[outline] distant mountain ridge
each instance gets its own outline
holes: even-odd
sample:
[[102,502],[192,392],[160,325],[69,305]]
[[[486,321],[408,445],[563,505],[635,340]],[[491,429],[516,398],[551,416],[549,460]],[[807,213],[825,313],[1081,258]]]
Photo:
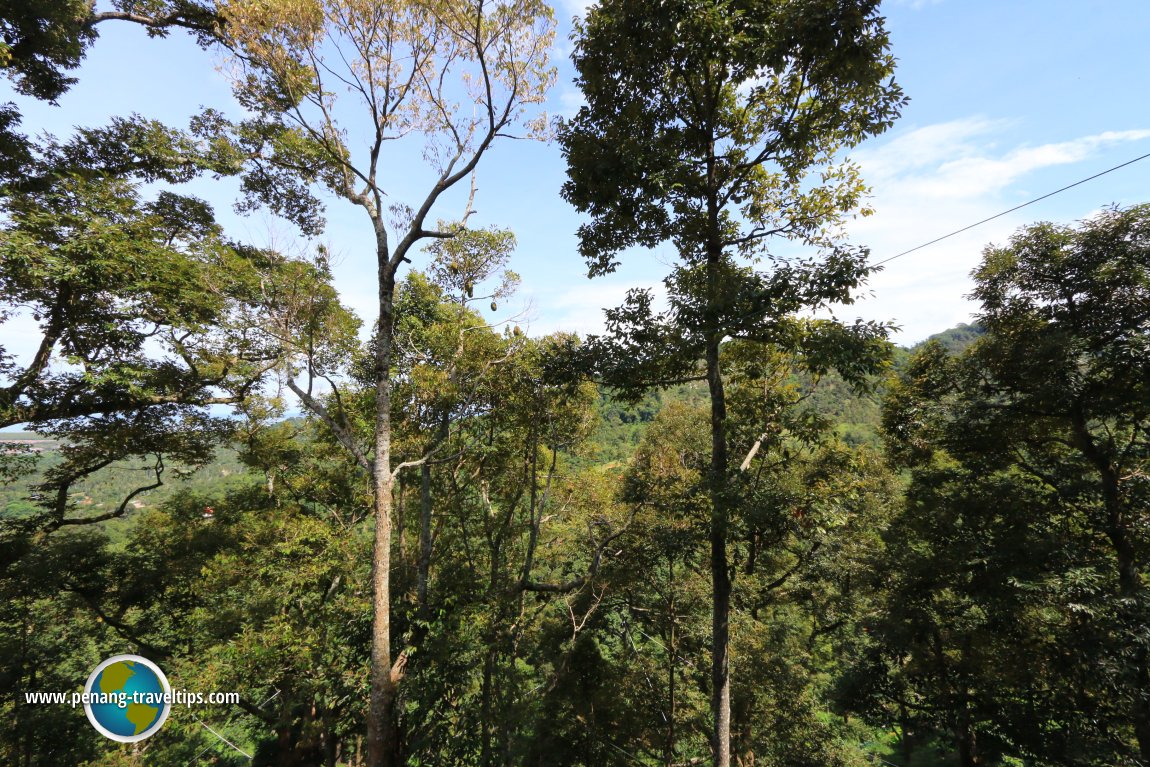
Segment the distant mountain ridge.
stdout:
[[[638,445],[647,427],[669,402],[682,402],[701,407],[706,403],[705,389],[700,386],[682,385],[666,390],[650,392],[636,404],[618,402],[606,391],[602,391],[599,407],[601,420],[590,452],[579,460],[613,464],[625,463]],[[846,444],[879,447],[883,390],[860,396],[834,373],[823,377],[809,401],[814,410],[831,420],[838,435]],[[145,507],[158,503],[181,489],[207,493],[240,482],[257,480],[239,460],[233,449],[222,449],[214,459],[186,480],[174,480],[161,489],[141,496],[139,505]],[[77,503],[103,509],[114,504],[135,486],[130,472],[120,471],[100,475],[77,487]],[[910,347],[895,347],[895,370],[900,369],[914,352],[930,341],[937,341],[952,354],[960,353],[986,332],[977,325],[961,324],[936,334]],[[0,515],[32,513],[36,507],[29,499],[35,480],[33,476],[11,485],[0,485]],[[0,442],[25,444],[44,454],[43,470],[59,461],[57,440],[32,432],[15,431],[0,433]]]
[[926,339],[912,346],[907,350],[912,352],[916,351],[931,341],[938,341],[951,355],[960,353],[986,333],[985,329],[976,324],[961,323],[956,326],[930,336]]

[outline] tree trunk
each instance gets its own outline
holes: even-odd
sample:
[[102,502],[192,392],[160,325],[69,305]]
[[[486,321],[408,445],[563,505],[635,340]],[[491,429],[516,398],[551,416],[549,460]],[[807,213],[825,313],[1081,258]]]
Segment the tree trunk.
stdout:
[[[1128,629],[1133,632],[1139,631],[1143,597],[1140,574],[1138,570],[1134,548],[1118,499],[1116,474],[1106,479],[1113,479],[1113,492],[1106,493],[1109,521],[1107,533],[1114,549],[1117,560],[1120,593],[1126,605]],[[1131,683],[1133,701],[1131,717],[1142,763],[1150,764],[1150,656],[1143,646],[1135,652]]]
[[1134,725],[1135,733],[1139,746],[1139,753],[1143,763],[1150,764],[1150,658],[1144,647],[1137,652],[1136,661],[1136,680],[1134,708]]
[[674,555],[669,555],[668,560],[668,620],[667,649],[668,661],[667,666],[669,703],[668,707],[667,732],[665,750],[665,767],[672,767],[675,761],[675,751],[676,733],[675,728],[676,712],[676,661],[677,653],[675,623],[675,591],[674,568]]
[[910,767],[911,759],[913,755],[912,729],[911,720],[905,701],[900,694],[898,702],[899,708],[899,748],[903,764],[902,767]]
[[[1076,445],[1098,472],[1106,515],[1105,534],[1111,544],[1116,560],[1120,595],[1125,603],[1126,622],[1130,631],[1140,631],[1144,596],[1141,577],[1127,513],[1121,495],[1120,472],[1105,451],[1099,447],[1089,429],[1085,415],[1079,407],[1070,414]],[[1143,646],[1136,651],[1131,676],[1132,709],[1130,713],[1141,761],[1150,765],[1150,654]]]
[[[1107,533],[1116,554],[1119,578],[1120,593],[1126,605],[1128,629],[1133,632],[1139,631],[1143,597],[1140,574],[1138,570],[1134,548],[1118,499],[1116,473],[1112,476],[1114,491],[1106,493],[1109,521]],[[1139,647],[1135,653],[1131,677],[1131,692],[1133,699],[1131,717],[1142,763],[1150,764],[1150,655],[1144,647]]]
[[714,719],[714,749],[715,767],[730,767],[730,574],[727,564],[727,535],[728,517],[726,492],[727,466],[726,402],[723,398],[722,381],[719,369],[719,343],[716,339],[707,349],[707,381],[711,389],[711,585],[712,590],[711,635],[712,646],[711,663],[711,712]]
[[978,755],[977,748],[976,734],[969,720],[969,716],[965,711],[960,715],[957,736],[957,744],[959,755],[959,762],[962,767],[977,767],[981,763]]
[[368,756],[367,767],[392,767],[397,763],[394,709],[396,686],[392,676],[390,633],[390,567],[392,492],[390,457],[391,420],[390,415],[390,365],[393,328],[394,277],[385,258],[380,258],[379,297],[380,310],[377,334],[377,371],[374,470],[373,480],[375,525],[372,578],[373,619],[371,657],[371,693],[369,702],[367,744]]
[[729,516],[725,488],[727,469],[727,449],[725,429],[725,399],[719,363],[719,338],[712,338],[708,343],[706,354],[707,373],[711,402],[712,451],[709,483],[712,506],[710,534],[712,588],[712,682],[713,750],[715,767],[730,767],[729,619],[731,586],[726,543]]
[[491,726],[492,714],[492,693],[494,658],[495,652],[494,648],[490,647],[485,657],[481,690],[480,722],[481,728],[481,753],[480,764],[484,767],[490,767],[493,763],[491,742],[492,738]]
[[419,554],[417,573],[417,602],[421,619],[428,619],[428,587],[431,553],[431,521],[432,513],[431,466],[425,462],[420,468],[421,475],[420,494],[420,521]]
[[721,267],[723,263],[722,231],[719,220],[718,185],[716,174],[716,143],[711,130],[707,166],[707,180],[710,191],[707,201],[706,277],[707,295],[704,317],[706,377],[709,391],[712,449],[708,482],[711,502],[710,541],[712,585],[712,687],[713,747],[714,767],[730,767],[730,735],[729,626],[731,582],[727,551],[727,541],[730,512],[726,485],[728,468],[725,397],[719,353],[723,339],[722,320],[724,305]]
[[[1107,533],[1118,559],[1118,582],[1121,595],[1128,605],[1124,610],[1129,613],[1127,620],[1129,630],[1135,631],[1140,630],[1140,617],[1142,613],[1142,578],[1137,567],[1134,550],[1120,510],[1116,508],[1110,514],[1111,519]],[[1150,765],[1150,656],[1143,646],[1134,653],[1134,662],[1131,693],[1134,699],[1133,710],[1129,715],[1134,724],[1134,736],[1139,744],[1139,754],[1144,764]]]

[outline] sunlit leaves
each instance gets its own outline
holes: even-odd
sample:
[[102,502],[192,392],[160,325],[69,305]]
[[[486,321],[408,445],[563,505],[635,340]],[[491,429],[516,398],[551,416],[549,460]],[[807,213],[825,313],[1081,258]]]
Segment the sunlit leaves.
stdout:
[[[357,0],[232,0],[223,6],[227,37],[239,57],[235,91],[242,102],[270,127],[287,115],[291,127],[298,127],[317,146],[320,176],[338,195],[355,199],[359,185],[376,186],[380,143],[416,134],[422,137],[424,158],[439,172],[449,172],[463,156],[480,151],[496,136],[523,120],[529,133],[538,133],[539,119],[525,116],[527,106],[540,103],[555,74],[547,61],[554,28],[550,9],[535,0],[476,5],[448,0],[428,2]],[[367,157],[354,156],[345,130],[360,134],[364,129],[373,148]],[[357,125],[347,109],[362,109],[367,125]]]
[[[581,228],[582,252],[593,274],[613,270],[612,255],[629,246],[674,240],[683,258],[700,258],[700,233],[717,222],[707,218],[717,214],[725,243],[751,254],[762,252],[766,236],[780,234],[816,245],[830,244],[836,223],[858,205],[864,189],[853,165],[836,160],[836,153],[889,126],[902,104],[901,91],[889,79],[894,65],[875,2],[828,3],[684,2],[595,5],[577,39],[576,62],[587,103],[560,135],[572,170],[563,195],[594,220]],[[822,172],[818,184],[807,181],[814,172]],[[704,203],[709,197],[719,210],[713,212]]]
[[[453,227],[441,221],[439,227],[441,231],[452,233],[450,237],[436,239],[427,249],[433,259],[429,269],[429,276],[462,303],[487,299],[501,300],[513,294],[519,282],[518,275],[506,268],[517,241],[511,231],[494,228],[468,229],[461,226]],[[476,295],[477,288],[490,279],[498,280],[485,295]],[[492,311],[497,310],[497,305],[493,300]]]

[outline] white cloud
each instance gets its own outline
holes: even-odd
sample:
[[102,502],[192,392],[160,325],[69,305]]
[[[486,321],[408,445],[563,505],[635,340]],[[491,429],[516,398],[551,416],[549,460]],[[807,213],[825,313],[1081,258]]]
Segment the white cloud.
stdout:
[[542,318],[531,322],[529,327],[531,335],[544,335],[555,331],[573,332],[583,336],[604,333],[604,309],[616,307],[622,304],[628,291],[632,289],[649,289],[654,293],[656,309],[665,308],[666,290],[662,282],[632,281],[616,276],[605,276],[568,286],[549,295],[539,293],[531,297],[532,303],[546,308]]
[[[862,149],[854,155],[867,182],[872,185],[875,216],[855,221],[848,227],[853,241],[870,246],[873,260],[878,262],[987,218],[1063,183],[1020,196],[1018,184],[1035,171],[1083,162],[1116,145],[1150,139],[1150,130],[1113,131],[1035,146],[1004,146],[1004,138],[1014,122],[973,117],[899,132],[879,147]],[[1036,208],[1012,213],[891,262],[867,285],[874,297],[851,308],[868,319],[892,320],[903,328],[895,340],[910,344],[959,322],[968,322],[977,306],[965,298],[972,288],[971,271],[977,266],[986,243],[1004,243],[1020,227],[1042,216]],[[1086,171],[1066,172],[1067,183],[1090,174]]]
[[584,19],[589,8],[596,3],[597,0],[562,0],[561,6],[566,9],[568,13]]
[[1012,123],[981,118],[968,118],[904,132],[878,149],[858,151],[853,157],[862,168],[864,176],[877,190],[897,184],[899,193],[921,199],[978,199],[1008,187],[1024,175],[1043,168],[1080,162],[1108,146],[1150,138],[1150,130],[1110,131],[1067,141],[1034,146],[1019,146],[995,157],[992,151],[996,146],[994,134],[1004,132]]
[[900,177],[912,170],[937,167],[941,163],[956,156],[973,156],[981,149],[972,139],[1003,130],[1010,125],[1010,121],[992,120],[982,117],[971,117],[908,130],[897,131],[891,139],[876,148],[865,147],[851,156],[863,168],[865,178],[873,184]]
[[567,119],[573,118],[581,107],[586,104],[586,99],[582,91],[574,88],[565,88],[559,94],[555,111],[560,116]]
[[967,157],[942,164],[939,168],[939,179],[933,184],[923,184],[919,191],[936,196],[953,196],[956,192],[969,197],[976,197],[1005,188],[1026,174],[1042,168],[1077,163],[1093,155],[1098,150],[1114,144],[1150,138],[1150,131],[1109,132],[1065,142],[1048,144],[1035,147],[1020,147],[999,158],[981,157]]

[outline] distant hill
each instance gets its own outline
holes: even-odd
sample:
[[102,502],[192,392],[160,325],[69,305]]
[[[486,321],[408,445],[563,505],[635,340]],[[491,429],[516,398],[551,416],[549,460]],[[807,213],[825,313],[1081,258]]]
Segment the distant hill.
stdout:
[[[140,494],[130,504],[132,510],[148,509],[161,503],[182,490],[206,495],[260,480],[239,459],[234,448],[218,448],[212,461],[192,471],[192,467],[169,465],[164,477],[166,483],[160,488]],[[102,513],[114,508],[135,488],[154,481],[149,462],[139,459],[118,462],[76,485],[69,499],[75,504],[77,516]],[[42,473],[62,461],[54,441],[51,447],[45,447],[38,459],[37,472],[10,484],[0,484],[0,516],[22,516],[36,512],[41,497],[35,487]],[[0,441],[11,441],[5,433]]]
[[[706,385],[694,384],[649,393],[636,404],[620,402],[604,391],[600,399],[600,427],[592,439],[591,451],[577,459],[581,463],[623,463],[632,455],[648,425],[668,402],[684,402],[705,408],[707,400]],[[835,374],[823,377],[808,400],[809,405],[833,422],[838,435],[849,444],[878,446],[881,417],[882,387],[873,393],[860,395]],[[132,504],[134,508],[143,509],[159,504],[181,489],[207,493],[259,480],[239,460],[234,450],[222,447],[211,462],[183,479],[173,466],[164,488],[143,494]],[[94,514],[114,506],[138,483],[139,476],[148,475],[145,464],[138,461],[126,461],[77,486],[73,499],[79,509],[91,509]],[[910,348],[896,347],[894,368],[900,368],[913,352],[931,340],[939,341],[951,354],[958,354],[986,332],[976,325],[961,324],[932,336]],[[13,484],[0,486],[0,516],[31,514],[35,509],[34,475]],[[30,445],[40,454],[40,472],[59,462],[58,441],[30,432],[0,432],[0,442],[16,442]]]
[[[697,406],[705,406],[707,399],[705,385],[685,385],[666,390],[649,392],[638,404],[628,404],[617,401],[607,391],[601,394],[600,407],[601,425],[593,439],[594,445],[593,456],[587,459],[601,462],[625,462],[639,443],[647,426],[667,402],[684,401]],[[811,394],[808,403],[819,413],[832,421],[840,438],[849,444],[879,446],[883,386],[869,394],[858,394],[839,377],[833,373],[824,377]],[[900,370],[914,352],[930,341],[937,341],[952,354],[960,353],[986,332],[977,325],[962,324],[936,334],[910,347],[895,347],[894,370]],[[809,389],[812,383],[799,381],[799,385]]]
[[960,353],[986,333],[982,326],[961,323],[957,326],[933,335],[913,346],[909,351],[915,351],[930,341],[937,341],[952,355]]
[[[881,443],[880,430],[884,389],[882,381],[875,392],[868,394],[858,394],[837,375],[831,374],[823,378],[809,400],[816,411],[832,421],[840,438],[850,445],[866,444],[877,447]],[[894,357],[894,366],[896,371],[901,368],[915,351],[930,341],[937,341],[952,354],[959,354],[986,332],[977,325],[962,324],[933,335],[910,348],[896,347]]]

